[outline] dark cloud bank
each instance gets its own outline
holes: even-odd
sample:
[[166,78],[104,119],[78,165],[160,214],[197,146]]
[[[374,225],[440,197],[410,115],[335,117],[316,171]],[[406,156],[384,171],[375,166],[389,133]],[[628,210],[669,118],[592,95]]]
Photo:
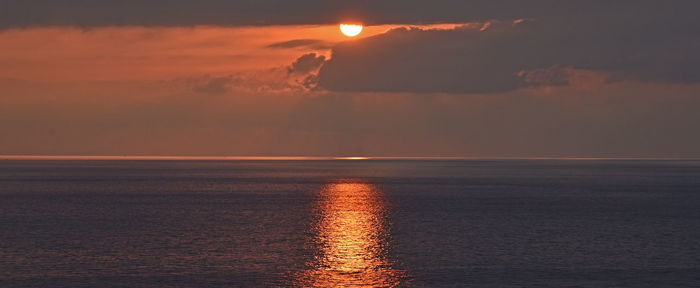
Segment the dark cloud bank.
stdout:
[[[358,19],[370,24],[391,23],[428,23],[451,22],[490,23],[485,32],[477,26],[448,31],[399,30],[357,41],[349,41],[333,47],[333,56],[322,67],[316,80],[319,87],[334,91],[481,93],[499,93],[526,87],[546,85],[555,86],[567,85],[579,72],[594,72],[610,81],[630,80],[643,82],[694,83],[700,81],[700,16],[700,1],[681,0],[671,1],[648,0],[626,1],[578,1],[539,0],[525,1],[473,0],[415,1],[398,0],[376,1],[325,1],[317,0],[295,1],[153,0],[149,1],[65,0],[0,0],[0,28],[58,25],[74,25],[88,27],[110,25],[247,25],[336,23],[345,19]],[[312,39],[300,39],[272,44],[271,48],[318,47],[328,45]]]
[[[291,1],[285,0],[139,0],[0,0],[0,28],[17,27],[59,25],[94,26],[117,25],[175,26],[190,25],[259,25],[282,24],[327,24],[349,19],[356,19],[367,24],[406,23],[466,22],[482,20],[554,17],[568,18],[573,15],[617,14],[621,13],[636,14],[641,18],[660,13],[695,15],[699,5],[697,1],[689,0],[664,1],[660,0],[620,0],[616,1],[600,0],[539,0],[521,1],[499,0],[426,0],[422,1],[400,0],[354,0],[350,1],[310,0]],[[657,19],[661,22],[670,19]]]
[[[109,0],[0,0],[0,27],[6,28],[11,27],[62,25],[93,26],[118,25],[157,25],[161,26],[200,25],[259,25],[282,24],[327,24],[349,19],[355,19],[371,24],[392,23],[452,22],[472,21],[482,19],[533,17],[575,12],[584,9],[604,9],[612,5],[605,1],[578,1],[539,0],[525,1],[481,0],[444,0],[440,1],[374,0],[335,1],[323,0],[304,0],[300,1],[274,0],[261,1],[257,0],[124,0],[117,1]],[[640,1],[615,1],[635,4]]]
[[617,1],[607,10],[584,10],[574,13],[540,18],[486,21],[484,26],[477,25],[450,30],[397,29],[384,34],[356,41],[350,41],[334,46],[332,58],[320,69],[318,86],[335,91],[432,92],[455,93],[501,93],[524,87],[565,85],[582,72],[598,74],[609,82],[626,80],[633,81],[690,84],[700,82],[700,18],[687,11],[698,11],[698,4],[680,1],[656,7],[645,2],[634,3]]

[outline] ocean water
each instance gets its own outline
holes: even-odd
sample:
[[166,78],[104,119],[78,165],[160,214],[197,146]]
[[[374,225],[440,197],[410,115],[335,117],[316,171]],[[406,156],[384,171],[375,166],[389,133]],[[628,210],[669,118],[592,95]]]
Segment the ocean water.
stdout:
[[0,160],[0,287],[700,287],[700,161],[592,160],[241,160],[235,161],[65,160]]

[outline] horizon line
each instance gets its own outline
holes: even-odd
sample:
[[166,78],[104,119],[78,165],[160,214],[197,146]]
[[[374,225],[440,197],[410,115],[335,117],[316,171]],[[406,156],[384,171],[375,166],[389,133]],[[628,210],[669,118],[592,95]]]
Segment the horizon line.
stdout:
[[191,161],[279,161],[330,160],[586,160],[590,161],[601,160],[623,160],[690,161],[699,161],[700,158],[668,157],[487,157],[465,156],[176,156],[154,155],[145,156],[133,155],[23,155],[0,155],[0,160],[152,160]]

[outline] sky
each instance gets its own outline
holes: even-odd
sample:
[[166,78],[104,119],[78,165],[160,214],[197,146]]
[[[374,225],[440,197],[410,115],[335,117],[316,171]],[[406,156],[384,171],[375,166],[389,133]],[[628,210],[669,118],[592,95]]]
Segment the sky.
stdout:
[[[431,1],[332,1],[310,0],[291,1],[155,0],[145,1],[71,0],[0,0],[0,155],[299,156],[466,157],[596,157],[700,158],[700,16],[699,1],[580,1],[576,0],[486,1],[463,0]],[[362,23],[365,27],[360,36],[349,38],[339,32],[339,23]]]

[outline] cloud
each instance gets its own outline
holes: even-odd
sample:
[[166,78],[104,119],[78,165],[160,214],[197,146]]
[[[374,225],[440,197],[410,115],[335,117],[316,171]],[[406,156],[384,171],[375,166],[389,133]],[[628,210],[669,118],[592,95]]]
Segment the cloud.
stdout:
[[223,77],[215,77],[211,78],[209,77],[205,77],[204,82],[193,87],[192,89],[194,92],[214,94],[219,94],[223,93],[228,92],[233,81],[232,76],[225,76]]
[[326,60],[325,56],[314,53],[310,53],[301,56],[294,61],[287,69],[290,78],[294,79],[295,83],[309,90],[316,88],[318,81],[318,71],[325,62]]
[[700,82],[700,18],[681,13],[670,19],[662,9],[657,18],[641,19],[636,16],[633,12],[611,15],[606,12],[566,18],[547,18],[528,21],[489,21],[480,26],[466,26],[452,30],[395,29],[384,34],[339,44],[333,48],[331,57],[321,69],[318,78],[320,87],[333,91],[388,92],[499,93],[532,86],[567,85],[572,71],[585,71],[609,76],[608,81],[631,81],[691,84]]
[[321,67],[325,61],[325,56],[321,55],[317,55],[316,53],[308,53],[310,54],[305,54],[301,56],[292,63],[288,70],[290,74],[291,73],[302,74],[307,74],[313,72]]
[[284,49],[295,48],[306,48],[314,50],[330,49],[333,45],[322,40],[316,39],[296,39],[287,41],[274,43],[267,46],[269,48],[280,48]]
[[555,65],[550,67],[542,69],[525,70],[519,71],[516,75],[521,80],[520,87],[539,87],[576,86],[576,87],[597,86],[615,81],[615,75],[608,73],[584,70],[575,69],[571,67],[563,67]]
[[275,68],[233,73],[228,75],[216,76],[207,75],[200,77],[187,77],[176,80],[191,86],[191,92],[206,94],[228,94],[244,92],[247,93],[271,93],[298,92],[302,93],[306,92],[314,87],[317,81],[317,76],[318,70],[325,61],[325,56],[314,53],[309,53],[301,56],[288,66]]
[[[86,27],[105,26],[171,26],[216,25],[232,26],[245,25],[334,24],[349,19],[358,20],[368,24],[427,23],[457,23],[483,20],[555,17],[564,17],[582,14],[588,16],[598,13],[609,13],[613,14],[633,12],[639,16],[638,20],[650,19],[646,12],[666,10],[671,18],[674,14],[693,15],[698,9],[698,2],[693,0],[664,1],[660,0],[613,1],[601,0],[536,0],[524,1],[456,0],[419,1],[389,0],[378,1],[368,0],[341,1],[311,0],[290,1],[286,0],[270,0],[262,2],[254,0],[201,0],[197,1],[185,0],[117,0],[61,0],[0,0],[0,28],[65,25]],[[657,19],[662,22],[668,19]]]
[[474,0],[410,1],[397,0],[373,1],[367,0],[345,1],[310,0],[295,1],[281,0],[270,0],[262,2],[253,0],[202,0],[198,1],[184,0],[150,0],[146,2],[138,0],[94,0],[90,1],[76,0],[0,0],[0,27],[8,28],[15,27],[67,25],[84,27],[126,25],[133,26],[243,25],[306,24],[322,24],[337,23],[343,20],[358,19],[366,23],[379,24],[433,22],[447,22],[478,17],[496,18],[503,15],[537,14],[532,17],[559,9],[555,0],[538,0],[525,3],[510,3],[507,10],[489,0]]

